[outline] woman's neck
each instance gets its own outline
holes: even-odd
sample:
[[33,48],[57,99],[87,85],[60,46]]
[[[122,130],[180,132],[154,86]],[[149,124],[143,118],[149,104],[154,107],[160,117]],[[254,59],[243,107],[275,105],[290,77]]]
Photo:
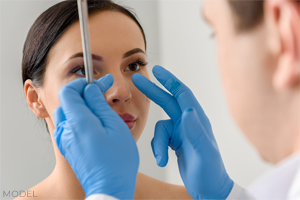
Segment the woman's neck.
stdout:
[[56,189],[52,192],[58,194],[60,199],[61,195],[63,196],[67,199],[84,199],[85,195],[84,191],[70,165],[64,157],[60,152],[53,138],[53,134],[52,134],[54,129],[53,127],[49,127],[50,133],[56,159],[56,164],[54,169],[50,176],[48,178],[50,183],[52,187],[50,188],[54,188]]
[[[83,199],[85,198],[85,194],[83,189],[73,171],[69,164],[57,163],[53,171],[49,177],[51,185],[53,183],[52,188],[55,188],[54,192],[56,193],[58,198],[71,199]],[[65,162],[67,162],[66,159]]]

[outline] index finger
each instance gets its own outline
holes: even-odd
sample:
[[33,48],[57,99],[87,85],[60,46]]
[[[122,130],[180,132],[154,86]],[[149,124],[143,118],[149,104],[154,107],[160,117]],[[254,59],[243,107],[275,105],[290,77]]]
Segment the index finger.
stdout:
[[179,106],[180,106],[182,112],[190,108],[194,108],[200,116],[204,124],[210,126],[210,123],[204,111],[196,98],[190,89],[176,77],[173,74],[162,67],[157,65],[158,66],[154,66],[153,71],[154,76],[155,76],[160,83],[173,95],[177,101]]
[[136,87],[149,98],[165,110],[165,111],[168,115],[173,121],[177,121],[181,116],[182,113],[180,108],[175,98],[160,88],[155,84],[142,75],[137,73],[136,73],[132,75],[132,80]]
[[181,109],[181,111],[183,111],[191,107],[193,107],[196,109],[198,109],[199,104],[192,92],[189,88],[176,77],[171,73],[162,67],[157,65],[153,67],[153,73],[154,75],[157,79],[174,97],[177,101]]

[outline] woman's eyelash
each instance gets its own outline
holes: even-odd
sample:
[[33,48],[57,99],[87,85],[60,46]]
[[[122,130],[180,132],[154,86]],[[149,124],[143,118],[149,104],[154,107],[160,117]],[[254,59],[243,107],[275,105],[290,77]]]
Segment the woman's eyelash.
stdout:
[[80,69],[84,68],[84,65],[81,65],[76,67],[70,72],[74,73],[78,71]]
[[[137,60],[132,62],[127,65],[127,66],[133,64],[137,64],[141,67],[143,67],[149,64],[147,63],[149,62],[145,61],[141,60],[143,59],[138,58]],[[80,70],[83,70],[85,73],[85,70],[84,65],[81,65],[76,67],[70,72],[74,74]],[[82,75],[84,75],[83,73]]]
[[[82,75],[80,76],[85,76],[85,68],[84,64],[82,65],[80,65],[74,68],[71,72],[73,74]],[[97,73],[93,68],[93,72],[95,76]]]
[[132,64],[136,63],[141,66],[143,67],[144,66],[148,65],[148,62],[146,61],[144,61],[139,58],[135,61],[128,64]]

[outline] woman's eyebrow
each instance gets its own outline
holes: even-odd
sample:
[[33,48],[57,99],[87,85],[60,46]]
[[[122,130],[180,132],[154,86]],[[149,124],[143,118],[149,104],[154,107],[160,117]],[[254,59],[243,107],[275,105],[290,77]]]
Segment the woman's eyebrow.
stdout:
[[138,48],[134,48],[136,49],[133,49],[127,52],[123,55],[123,58],[125,58],[137,53],[141,53],[145,54],[145,53],[142,49]]
[[[73,55],[69,58],[68,59],[66,62],[74,58],[79,57],[83,57],[83,52],[78,52],[80,53],[77,53]],[[104,59],[102,57],[98,55],[92,54],[92,59],[95,60],[101,61]]]
[[[136,49],[133,49],[127,52],[123,55],[123,58],[125,58],[137,53],[141,53],[145,54],[145,53],[142,49],[138,48],[134,48]],[[73,55],[69,58],[68,59],[66,62],[74,58],[79,57],[83,57],[83,52],[78,52],[80,53],[77,53]],[[95,60],[102,61],[103,59],[102,57],[98,55],[92,54],[92,59]]]

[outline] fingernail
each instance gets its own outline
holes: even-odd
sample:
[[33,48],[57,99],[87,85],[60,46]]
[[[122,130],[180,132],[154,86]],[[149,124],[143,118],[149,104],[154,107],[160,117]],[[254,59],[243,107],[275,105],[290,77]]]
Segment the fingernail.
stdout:
[[193,110],[193,108],[189,108],[185,111],[188,112],[192,112]]
[[159,75],[159,74],[156,70],[160,68],[162,66],[156,65],[155,65],[152,70],[153,74],[155,75]]
[[157,165],[161,167],[161,161],[162,159],[160,155],[158,155],[160,154],[156,155],[156,159]]
[[134,77],[141,77],[142,75],[138,73],[135,73],[131,76]]
[[106,78],[106,77],[110,75],[108,74],[106,74],[106,75],[98,79],[97,81],[99,81]]

